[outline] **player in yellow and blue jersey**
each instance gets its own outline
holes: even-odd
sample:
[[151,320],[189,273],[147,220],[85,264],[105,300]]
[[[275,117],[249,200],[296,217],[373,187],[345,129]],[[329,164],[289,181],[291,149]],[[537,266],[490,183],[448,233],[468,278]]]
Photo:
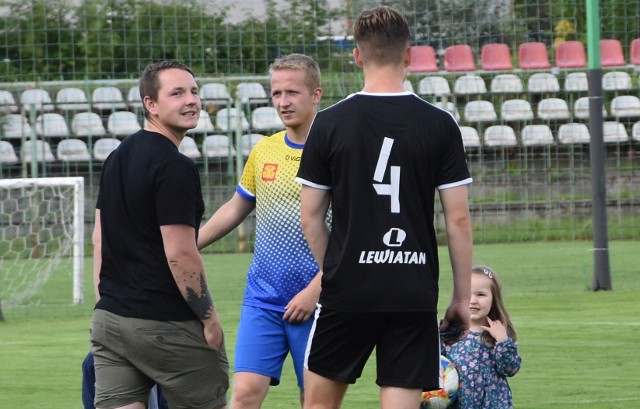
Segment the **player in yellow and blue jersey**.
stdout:
[[276,60],[270,67],[272,102],[287,130],[263,138],[255,145],[248,159],[234,196],[217,210],[199,231],[198,246],[203,248],[224,236],[237,227],[255,208],[256,216],[256,232],[254,256],[248,271],[235,351],[232,405],[233,409],[260,408],[270,386],[279,384],[284,360],[290,352],[301,392],[300,399],[302,404],[304,354],[320,290],[319,268],[304,237],[300,224],[300,199],[301,185],[295,182],[304,144],[322,94],[319,69],[315,60],[300,54],[292,54]]

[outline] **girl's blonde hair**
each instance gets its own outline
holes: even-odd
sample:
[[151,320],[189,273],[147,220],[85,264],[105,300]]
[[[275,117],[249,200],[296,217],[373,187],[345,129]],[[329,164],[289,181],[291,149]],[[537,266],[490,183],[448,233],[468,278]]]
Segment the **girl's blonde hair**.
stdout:
[[[516,331],[514,326],[504,305],[501,291],[502,287],[495,271],[486,266],[480,265],[472,267],[472,273],[483,275],[491,280],[491,289],[493,301],[488,316],[492,320],[498,320],[506,327],[508,336],[515,341],[517,337]],[[482,340],[487,343],[494,344],[496,340],[486,331],[484,331],[481,336]]]

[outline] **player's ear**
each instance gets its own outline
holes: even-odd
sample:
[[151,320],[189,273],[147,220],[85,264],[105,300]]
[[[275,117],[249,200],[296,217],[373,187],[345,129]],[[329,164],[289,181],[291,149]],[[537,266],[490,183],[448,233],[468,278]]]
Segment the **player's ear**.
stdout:
[[406,50],[404,60],[404,65],[405,67],[409,67],[411,63],[412,59],[412,48],[410,47]]
[[155,114],[156,110],[156,104],[154,100],[149,96],[145,96],[143,100],[143,103],[145,107],[150,114]]
[[319,103],[321,98],[323,94],[323,89],[320,87],[314,89],[312,95],[313,97],[313,101],[315,104]]
[[353,49],[353,55],[355,64],[360,68],[364,67],[363,66],[362,57],[359,49],[357,47]]

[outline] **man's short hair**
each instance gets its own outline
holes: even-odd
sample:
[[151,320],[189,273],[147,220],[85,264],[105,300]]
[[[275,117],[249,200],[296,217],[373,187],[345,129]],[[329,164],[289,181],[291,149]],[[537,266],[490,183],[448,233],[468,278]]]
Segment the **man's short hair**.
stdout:
[[[178,61],[172,60],[166,60],[149,64],[145,68],[139,81],[139,90],[142,102],[146,96],[150,97],[153,101],[157,101],[160,84],[158,77],[160,72],[169,69],[180,69],[188,72],[195,77],[193,71],[186,65]],[[143,114],[148,118],[149,114],[143,102]]]
[[406,50],[411,46],[411,36],[407,20],[400,12],[387,6],[378,6],[371,9],[363,11],[354,22],[353,33],[357,46],[364,62],[380,65],[396,64],[403,61]]
[[306,72],[307,82],[308,87],[312,91],[315,89],[320,87],[320,70],[316,61],[306,55],[294,53],[277,59],[269,66],[269,73],[272,74],[276,71],[283,70],[300,70]]

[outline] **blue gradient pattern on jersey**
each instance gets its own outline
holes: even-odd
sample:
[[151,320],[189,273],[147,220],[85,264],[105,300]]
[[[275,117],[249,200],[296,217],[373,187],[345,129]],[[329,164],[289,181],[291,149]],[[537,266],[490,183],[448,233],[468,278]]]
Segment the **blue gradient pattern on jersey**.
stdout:
[[244,169],[237,191],[244,199],[256,201],[256,232],[254,256],[248,271],[247,284],[244,296],[244,305],[259,307],[284,312],[284,308],[293,297],[308,285],[318,271],[318,267],[304,237],[300,224],[300,199],[301,185],[294,181],[298,171],[303,145],[295,144],[286,138],[286,132],[282,131],[259,141],[251,152]]

